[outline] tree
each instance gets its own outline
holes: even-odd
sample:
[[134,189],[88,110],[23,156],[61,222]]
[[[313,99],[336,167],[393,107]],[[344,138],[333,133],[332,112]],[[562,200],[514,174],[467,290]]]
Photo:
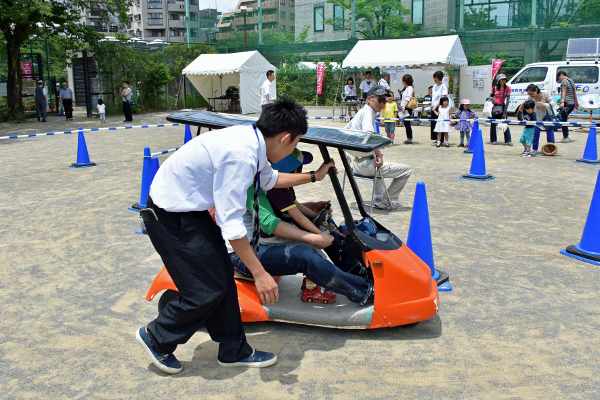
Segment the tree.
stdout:
[[[410,10],[402,6],[400,1],[396,0],[356,0],[355,4],[356,16],[356,32],[366,39],[404,37],[408,36],[420,30],[419,26],[405,20],[405,16],[410,14]],[[338,5],[344,10],[351,10],[351,0],[327,0],[331,4]],[[351,27],[349,23],[340,24],[339,19],[334,18],[325,20],[325,23],[342,27],[346,31],[351,32]]]
[[493,19],[490,18],[490,14],[497,9],[497,7],[489,6],[465,6],[464,25],[465,29],[488,29],[493,28],[497,26],[497,22]]
[[63,35],[74,47],[83,46],[83,43],[95,43],[99,36],[91,26],[85,26],[78,23],[82,10],[98,11],[105,22],[128,21],[127,12],[134,0],[72,0],[68,1],[60,0],[0,0],[0,30],[6,42],[6,52],[8,61],[7,100],[10,117],[15,118],[22,118],[24,114],[22,99],[21,47],[30,37],[49,38]]

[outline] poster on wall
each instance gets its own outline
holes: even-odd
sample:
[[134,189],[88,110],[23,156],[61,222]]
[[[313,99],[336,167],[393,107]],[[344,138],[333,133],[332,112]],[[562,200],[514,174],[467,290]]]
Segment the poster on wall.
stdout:
[[483,88],[484,86],[484,80],[482,79],[480,80],[479,81],[479,87]]
[[473,79],[477,79],[480,78],[480,70],[478,68],[474,68],[472,71],[472,73]]
[[397,83],[398,81],[398,75],[396,74],[392,74],[391,73],[390,78],[391,83]]
[[488,76],[488,70],[487,68],[483,68],[481,69],[480,70],[480,78],[487,78]]
[[31,76],[33,73],[33,67],[31,62],[23,62],[21,63],[23,74],[26,75],[30,75],[28,76],[23,77],[24,80],[31,80],[35,79]]
[[468,68],[464,71],[466,72],[466,76],[472,76],[472,69],[470,68]]

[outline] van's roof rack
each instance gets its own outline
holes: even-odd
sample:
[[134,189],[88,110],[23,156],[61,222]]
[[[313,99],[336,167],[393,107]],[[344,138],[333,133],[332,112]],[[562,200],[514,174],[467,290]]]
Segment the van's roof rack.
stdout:
[[566,51],[567,64],[574,58],[594,59],[594,60],[597,65],[600,55],[600,38],[574,38],[568,40],[567,53]]

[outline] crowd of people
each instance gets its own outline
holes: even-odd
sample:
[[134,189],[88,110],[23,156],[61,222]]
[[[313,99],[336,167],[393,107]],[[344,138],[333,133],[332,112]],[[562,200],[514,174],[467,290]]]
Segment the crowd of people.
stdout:
[[[433,147],[450,147],[450,138],[453,128],[460,133],[460,143],[458,147],[469,147],[473,124],[469,121],[453,122],[449,119],[473,119],[475,115],[469,99],[461,99],[457,110],[453,110],[453,102],[447,86],[444,82],[444,72],[436,71],[433,75],[434,84],[429,86],[427,95],[423,97],[421,109],[429,113],[429,117],[437,120],[430,123],[430,133]],[[561,86],[561,100],[559,104],[555,103],[550,93],[533,84],[527,86],[528,99],[518,106],[517,117],[528,121],[567,122],[570,114],[577,106],[576,86],[565,71],[559,71],[556,76]],[[419,105],[415,94],[413,77],[406,73],[402,78],[403,89],[399,90],[400,98],[396,102],[389,85],[389,73],[383,72],[381,80],[376,84],[386,91],[388,97],[381,114],[386,135],[394,144],[396,137],[396,127],[400,125],[400,119],[411,118]],[[512,89],[507,85],[508,79],[505,74],[500,73],[496,77],[489,98],[492,104],[491,119],[507,119]],[[519,141],[525,145],[525,151],[520,155],[525,156],[535,155],[538,150],[541,132],[546,130],[547,142],[555,143],[554,131],[555,126],[551,124],[536,126],[525,129]],[[498,144],[498,134],[504,135],[504,145],[513,146],[510,125],[502,123],[490,123],[490,144]],[[376,82],[372,77],[371,71],[366,71],[366,78],[360,84],[361,95],[366,99],[368,95],[368,91]],[[413,134],[411,121],[405,119],[403,123],[407,138],[402,144],[413,144]],[[345,88],[346,98],[357,90],[352,78],[349,77]],[[569,141],[569,129],[566,124],[561,127],[563,135],[562,141]],[[529,100],[534,104],[533,113],[527,113],[525,106]],[[351,117],[349,105],[348,110]]]

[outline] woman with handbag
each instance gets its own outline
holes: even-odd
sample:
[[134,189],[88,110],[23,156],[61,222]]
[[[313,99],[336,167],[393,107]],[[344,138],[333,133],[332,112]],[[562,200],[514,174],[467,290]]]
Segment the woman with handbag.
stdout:
[[[503,74],[499,74],[497,77],[497,84],[493,88],[492,92],[490,95],[491,100],[494,105],[492,112],[492,119],[507,119],[507,110],[511,92],[511,88],[506,85],[507,81],[507,77]],[[491,123],[490,136],[490,140],[492,144],[497,143],[496,123]],[[509,127],[507,125],[504,134],[505,145],[513,146]]]
[[[546,90],[542,90],[534,84],[529,84],[526,89],[527,93],[529,96],[528,100],[533,100],[535,103],[535,113],[537,117],[537,121],[552,121],[557,119],[554,113],[554,107],[555,103],[550,93]],[[555,143],[554,130],[554,125],[548,125],[540,126],[536,125],[534,129],[534,135],[531,155],[534,155],[538,149],[541,130],[546,130],[547,134],[547,143]],[[518,109],[523,112],[523,104]]]
[[[409,74],[405,74],[402,78],[402,84],[405,86],[401,93],[402,97],[401,102],[401,114],[400,118],[410,118],[414,109],[418,108],[418,103],[416,97],[414,97],[413,77]],[[406,132],[407,140],[402,143],[406,144],[412,144],[412,139],[413,137],[412,132],[411,121],[404,121],[404,124]]]

